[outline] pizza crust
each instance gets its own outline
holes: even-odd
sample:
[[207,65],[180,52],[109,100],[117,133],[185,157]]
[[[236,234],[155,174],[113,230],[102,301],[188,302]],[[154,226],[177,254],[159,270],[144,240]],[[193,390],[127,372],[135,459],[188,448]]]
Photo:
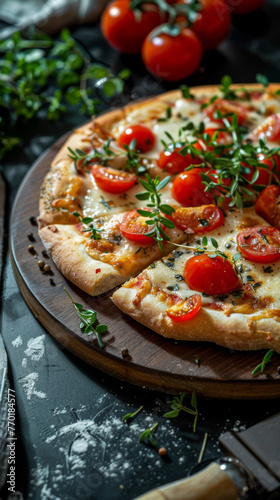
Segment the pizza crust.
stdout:
[[184,322],[179,322],[173,321],[166,315],[166,305],[164,301],[160,301],[151,293],[146,294],[138,305],[134,304],[137,294],[137,289],[122,287],[113,293],[112,300],[117,307],[140,323],[161,335],[167,338],[185,341],[203,341],[212,342],[225,347],[240,350],[274,349],[275,351],[280,353],[280,323],[272,318],[259,319],[258,321],[251,321],[257,314],[245,316],[240,314],[234,314],[227,316],[223,312],[202,308],[194,318]]

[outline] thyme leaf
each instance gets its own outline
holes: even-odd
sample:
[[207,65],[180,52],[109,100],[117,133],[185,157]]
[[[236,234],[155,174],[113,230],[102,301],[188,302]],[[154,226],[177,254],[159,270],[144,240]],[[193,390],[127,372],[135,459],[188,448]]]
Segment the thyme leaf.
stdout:
[[144,406],[140,406],[140,408],[136,411],[132,413],[129,413],[124,416],[122,420],[124,422],[134,418],[142,411],[143,407]]
[[154,439],[153,434],[158,425],[158,423],[155,423],[153,426],[143,432],[139,437],[139,442],[145,442],[147,439],[152,446],[157,447],[157,441]]
[[252,372],[253,377],[254,376],[258,374],[260,371],[261,375],[263,373],[265,369],[267,364],[271,362],[272,357],[274,353],[274,350],[270,349],[272,350],[267,351],[267,352],[263,358],[262,362],[258,365],[255,368]]
[[90,232],[90,239],[92,239],[97,240],[101,238],[100,232],[102,232],[102,229],[97,229],[95,226],[93,221],[94,219],[90,217],[83,217],[77,212],[73,212],[73,215],[78,218],[78,219],[84,226],[83,232]]
[[189,407],[184,406],[183,402],[187,392],[183,392],[180,396],[175,396],[172,401],[167,401],[170,403],[171,407],[172,410],[168,412],[163,415],[165,418],[176,418],[179,414],[182,410],[183,411],[190,414],[194,416],[193,429],[194,434],[196,431],[198,415],[197,402],[196,394],[194,390],[192,393],[191,400],[191,404],[192,408],[187,408]]

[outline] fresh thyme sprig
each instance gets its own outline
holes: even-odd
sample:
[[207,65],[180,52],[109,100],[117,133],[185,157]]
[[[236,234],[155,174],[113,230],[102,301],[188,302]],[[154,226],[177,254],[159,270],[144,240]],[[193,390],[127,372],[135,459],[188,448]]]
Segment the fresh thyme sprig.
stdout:
[[144,234],[158,242],[159,248],[163,251],[162,241],[170,241],[169,237],[163,229],[163,225],[168,228],[173,229],[176,225],[161,214],[171,215],[175,210],[172,206],[161,203],[161,195],[160,190],[164,188],[168,183],[170,179],[170,175],[160,181],[158,175],[154,180],[147,174],[145,174],[146,180],[140,179],[140,182],[146,191],[135,195],[137,199],[149,201],[146,206],[152,210],[138,209],[137,212],[142,216],[147,218],[146,224],[151,227],[150,231]]
[[[211,236],[208,241],[208,239],[205,235],[202,239],[201,245],[197,247],[175,243],[171,242],[172,245],[179,247],[184,248],[188,250],[192,250],[196,253],[198,254],[202,254],[206,252],[206,250],[208,255],[210,253],[209,257],[214,258],[218,256],[220,256],[223,260],[228,259],[228,256],[224,253],[218,249],[218,242],[212,237]],[[214,249],[214,250],[208,248],[209,240]],[[239,256],[240,258],[240,254],[238,254]]]
[[139,442],[143,442],[147,440],[152,446],[157,447],[158,443],[157,442],[153,436],[153,432],[154,432],[158,425],[158,423],[155,423],[153,426],[143,432],[139,437]]
[[122,419],[123,423],[124,422],[134,418],[142,411],[143,407],[144,406],[140,406],[140,408],[136,411],[135,412],[126,414]]
[[64,289],[69,297],[73,304],[78,314],[78,316],[81,321],[80,328],[84,334],[91,336],[95,336],[98,342],[100,348],[104,348],[104,344],[102,339],[101,334],[107,331],[108,327],[105,325],[97,325],[95,329],[93,325],[96,321],[96,316],[97,316],[95,311],[89,310],[83,308],[82,304],[76,303],[73,299],[65,287]]
[[184,406],[183,402],[187,392],[183,392],[179,397],[175,396],[172,401],[168,401],[171,405],[172,411],[168,412],[163,415],[166,418],[176,418],[179,414],[182,410],[183,411],[190,414],[194,416],[193,430],[194,434],[196,431],[198,415],[197,402],[196,394],[194,390],[192,393],[191,400],[191,404],[192,408],[187,408],[189,407]]
[[73,212],[73,215],[78,218],[79,221],[85,225],[83,232],[91,232],[90,236],[90,240],[91,239],[97,240],[101,238],[100,232],[102,232],[102,229],[97,229],[94,224],[94,219],[90,217],[83,217],[77,212]]
[[270,363],[273,355],[274,354],[274,350],[269,350],[265,355],[263,358],[262,362],[258,365],[255,368],[252,372],[253,377],[254,376],[258,374],[260,371],[261,375],[264,371],[266,367],[266,365]]

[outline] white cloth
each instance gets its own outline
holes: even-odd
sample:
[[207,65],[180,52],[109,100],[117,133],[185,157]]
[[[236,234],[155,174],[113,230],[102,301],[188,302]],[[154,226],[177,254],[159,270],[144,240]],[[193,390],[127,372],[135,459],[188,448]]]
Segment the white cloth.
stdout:
[[[68,27],[96,21],[109,0],[0,0],[0,19],[13,25],[13,28],[7,28],[3,32],[22,30],[31,25],[35,26],[39,29],[51,35],[56,33],[64,27]],[[4,38],[1,32],[1,38]]]

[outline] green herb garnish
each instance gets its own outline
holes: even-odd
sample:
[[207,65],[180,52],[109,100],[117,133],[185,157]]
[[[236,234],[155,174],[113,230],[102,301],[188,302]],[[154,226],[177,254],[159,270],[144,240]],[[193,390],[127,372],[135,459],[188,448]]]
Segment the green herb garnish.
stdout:
[[90,240],[91,239],[97,240],[101,238],[100,232],[102,231],[101,229],[97,229],[93,223],[94,219],[90,217],[83,217],[77,212],[73,212],[73,215],[78,218],[78,219],[84,226],[83,232],[91,232],[90,236]]
[[201,463],[202,462],[206,447],[208,437],[208,433],[206,433],[205,432],[204,437],[201,449],[199,455],[198,459],[198,463]]
[[95,336],[98,342],[100,348],[104,348],[104,344],[102,339],[101,334],[107,331],[108,327],[105,325],[97,325],[95,329],[93,325],[96,321],[96,316],[97,316],[95,311],[89,310],[83,308],[82,304],[76,303],[73,299],[65,287],[64,289],[69,297],[73,304],[78,314],[78,316],[81,321],[80,328],[84,334],[91,336]]
[[159,423],[155,423],[152,427],[144,431],[139,437],[139,442],[143,442],[147,440],[152,446],[157,447],[157,442],[154,438],[152,434],[157,427]]
[[140,408],[136,411],[132,413],[129,413],[124,416],[122,420],[124,422],[134,418],[142,411],[143,407],[144,406],[140,406]]
[[193,409],[187,407],[183,405],[183,402],[186,395],[186,392],[182,393],[179,397],[174,397],[172,401],[168,401],[171,405],[172,411],[168,412],[163,415],[166,418],[176,418],[182,410],[194,416],[193,431],[195,434],[196,430],[198,416],[197,403],[196,395],[195,391],[192,392],[191,401],[191,405]]
[[274,350],[269,350],[265,355],[261,363],[258,365],[256,367],[252,372],[253,377],[254,376],[258,374],[260,371],[261,375],[263,373],[265,369],[267,364],[271,362],[272,357],[274,353]]

